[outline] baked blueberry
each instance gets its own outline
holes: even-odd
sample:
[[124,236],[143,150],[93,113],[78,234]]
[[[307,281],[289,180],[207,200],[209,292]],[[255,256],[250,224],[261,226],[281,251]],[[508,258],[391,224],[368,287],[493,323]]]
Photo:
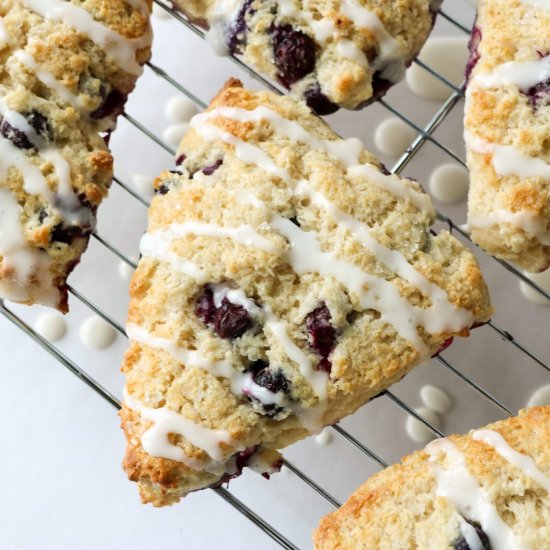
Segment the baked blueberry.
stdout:
[[327,359],[335,346],[336,340],[336,330],[331,323],[331,315],[327,305],[323,303],[310,313],[306,318],[305,323],[310,339],[310,347],[320,355],[321,359],[318,365],[318,369],[329,373],[331,369],[331,362]]

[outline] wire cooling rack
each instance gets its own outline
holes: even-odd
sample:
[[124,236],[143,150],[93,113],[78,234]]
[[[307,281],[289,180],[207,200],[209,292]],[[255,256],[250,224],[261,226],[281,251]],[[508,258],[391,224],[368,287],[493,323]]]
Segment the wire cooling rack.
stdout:
[[[449,87],[449,98],[436,111],[426,124],[420,125],[388,99],[379,100],[377,105],[388,113],[401,119],[418,134],[407,150],[392,168],[392,172],[399,173],[411,164],[425,147],[430,145],[447,159],[465,166],[463,155],[456,152],[437,134],[456,113],[456,107],[463,97],[463,89],[454,85],[420,60],[414,62]],[[60,349],[38,334],[17,310],[0,300],[0,313],[28,335],[49,354],[116,409],[120,409],[120,401],[115,395]],[[512,415],[515,408],[505,403],[494,390],[488,389],[465,369],[455,364],[452,353],[446,352],[433,359],[459,383],[472,389],[471,399],[484,400],[496,409],[500,416]],[[540,367],[546,377],[550,369],[550,357],[524,338],[513,336],[508,330],[505,318],[505,325],[492,321],[478,330],[482,340],[491,338],[491,333],[504,343],[498,345],[512,347],[530,364],[529,368]],[[226,488],[212,489],[216,494],[246,517],[283,548],[292,549],[299,548],[289,538],[249,505]],[[446,213],[437,211],[438,222],[445,225],[462,240],[473,248],[481,262],[486,265],[496,262],[499,270],[528,285],[536,292],[549,299],[550,295],[515,267],[504,261],[492,258],[474,246],[465,230]],[[369,459],[377,469],[387,466],[383,450],[374,445],[368,445],[340,424],[330,428]],[[334,509],[341,504],[330,490],[315,480],[313,475],[286,459],[283,465]],[[126,337],[122,324],[101,305],[74,286],[68,286],[73,299],[103,319],[119,333]],[[384,392],[383,397],[406,414],[414,417],[438,437],[447,435],[441,429],[415,411],[410,398],[402,397],[392,389]],[[161,79],[177,93],[182,93],[202,109],[207,104],[155,62],[147,63],[147,69]],[[127,112],[123,115],[127,123],[172,157],[175,151],[152,129]],[[137,267],[134,259],[111,239],[96,231],[92,235],[97,244],[131,268]],[[201,39],[205,34],[160,0],[155,0],[156,6]],[[149,204],[148,199],[117,175],[113,183],[131,200],[135,200],[145,207]],[[232,57],[231,61],[247,74],[267,88],[279,93],[279,88],[248,67],[238,58]],[[440,11],[440,17],[463,33],[469,33],[469,28],[444,11]],[[368,121],[368,109],[360,114]]]

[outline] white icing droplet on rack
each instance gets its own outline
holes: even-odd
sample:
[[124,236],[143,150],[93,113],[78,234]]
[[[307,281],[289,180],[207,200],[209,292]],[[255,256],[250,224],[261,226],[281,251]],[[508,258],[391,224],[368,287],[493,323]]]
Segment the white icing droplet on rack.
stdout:
[[87,318],[82,324],[80,330],[80,338],[83,345],[89,349],[100,350],[107,348],[115,341],[117,333],[113,327],[101,318],[95,315]]
[[317,444],[321,446],[325,446],[329,444],[333,440],[333,436],[329,428],[325,428],[321,433],[315,436],[315,440]]
[[550,0],[520,0],[525,4],[526,4],[544,9],[550,9]]
[[[519,284],[520,290],[523,296],[529,301],[539,305],[550,306],[550,300],[537,291],[524,281],[520,281]],[[541,273],[534,273],[524,272],[524,275],[534,282],[538,286],[543,290],[550,294],[550,269],[547,270]]]
[[537,406],[550,406],[550,384],[539,387],[533,394],[532,394],[528,401],[527,406],[529,408]]
[[392,117],[384,120],[377,126],[374,137],[376,148],[383,154],[396,158],[403,154],[415,137],[415,132],[410,126],[400,119],[396,117]]
[[118,272],[120,277],[124,280],[130,280],[132,277],[134,273],[134,268],[124,261],[120,261],[118,268]]
[[424,385],[420,391],[420,397],[425,406],[435,412],[441,414],[447,413],[452,408],[452,402],[448,394],[438,387],[431,385]]
[[37,319],[35,325],[35,329],[37,333],[50,342],[56,342],[62,339],[65,335],[67,331],[67,325],[62,315],[55,312],[47,312],[40,315]]
[[467,198],[469,183],[469,176],[467,171],[464,167],[451,163],[447,163],[439,166],[432,172],[429,182],[429,188],[432,195],[436,200],[445,203],[455,203],[463,201]]
[[169,145],[178,146],[181,140],[187,131],[189,127],[189,125],[185,123],[179,123],[175,124],[172,124],[166,127],[163,133],[163,138]]
[[168,119],[174,123],[189,123],[193,117],[198,113],[198,108],[193,101],[185,96],[179,95],[173,97],[166,103],[165,112]]
[[[420,54],[419,59],[425,64],[454,85],[459,86],[464,79],[464,68],[468,60],[467,38],[455,37],[433,37],[427,41]],[[417,64],[413,63],[406,73],[406,81],[412,92],[425,99],[441,101],[446,99],[454,92],[451,88]]]
[[[425,444],[431,441],[437,437],[430,429],[419,420],[411,415],[409,415],[406,420],[406,431],[408,436],[414,441],[418,443]],[[436,428],[440,429],[441,422],[439,417],[436,412],[424,407],[416,408],[415,412],[422,417]]]
[[134,187],[139,194],[146,198],[151,198],[154,194],[153,182],[155,178],[151,176],[143,174],[136,174],[131,174],[131,179]]

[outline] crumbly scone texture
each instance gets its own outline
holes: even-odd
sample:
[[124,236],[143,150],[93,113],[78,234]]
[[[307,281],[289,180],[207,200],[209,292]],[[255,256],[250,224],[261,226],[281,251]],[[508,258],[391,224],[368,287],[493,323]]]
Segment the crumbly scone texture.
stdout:
[[[339,108],[358,109],[381,97],[391,85],[400,80],[404,70],[416,57],[432,29],[440,2],[425,0],[346,0],[346,2],[302,0],[288,0],[281,2],[270,0],[235,0],[231,1],[175,0],[175,4],[195,22],[218,29],[215,42],[224,42],[231,53],[242,53],[244,61],[269,78],[281,82],[297,96],[305,99],[318,114],[327,114]],[[383,33],[394,39],[396,50],[387,55],[392,46]],[[371,15],[366,16],[363,10],[368,10]]]
[[[458,514],[446,499],[436,495],[436,481],[428,462],[429,455],[424,449],[404,458],[401,463],[393,465],[372,477],[357,490],[340,509],[324,517],[314,533],[314,541],[316,550],[354,550],[375,548],[381,550],[407,550],[411,548],[441,550],[451,550],[469,547],[464,543],[459,545],[461,537]],[[465,457],[468,471],[488,493],[501,518],[534,549],[550,550],[550,495],[537,481],[527,477],[486,443],[472,439],[471,435],[451,436],[450,440]],[[545,475],[550,476],[550,407],[537,407],[519,412],[519,416],[489,424],[485,429],[497,431],[513,449],[531,457],[537,466]],[[440,456],[437,463],[443,464],[444,458]]]
[[[134,87],[138,75],[120,66],[108,51],[70,23],[36,13],[22,0],[1,0],[0,5],[0,99],[2,106],[0,117],[0,137],[3,153],[0,189],[9,190],[19,206],[21,231],[26,243],[24,254],[33,254],[36,262],[26,273],[19,273],[10,251],[0,251],[0,296],[26,304],[43,303],[67,312],[67,277],[78,263],[94,227],[96,210],[107,193],[112,180],[113,160],[107,146],[104,132],[113,130],[115,119],[122,112],[127,96]],[[135,61],[142,65],[149,58],[151,36],[150,21],[151,0],[127,2],[123,0],[71,0],[70,4],[123,40],[136,41]],[[42,190],[32,183],[31,178],[41,180]],[[50,153],[61,155],[56,165]],[[44,189],[49,190],[49,196],[45,196]]]
[[[533,61],[550,52],[550,11],[519,0],[481,0],[478,6],[478,16],[475,31],[471,65],[479,57],[471,75],[466,104],[465,127],[468,132],[489,142],[514,148],[522,154],[550,164],[550,144],[548,137],[550,122],[550,104],[548,100],[548,81],[544,83],[546,90],[521,90],[515,85],[486,88],[475,86],[475,77],[492,72],[505,62]],[[530,271],[540,271],[550,265],[550,180],[542,177],[520,177],[516,175],[500,175],[496,173],[491,152],[474,152],[467,146],[467,160],[470,173],[469,216],[482,221],[497,209],[513,213],[526,212],[535,222],[539,233],[546,236],[542,239],[513,223],[502,222],[488,227],[471,227],[471,234],[474,241],[493,255],[513,262]]]
[[[303,234],[315,231],[323,251],[362,270],[392,282],[408,302],[427,308],[430,299],[397,275],[330,217],[324,209],[296,196],[287,182],[237,154],[235,147],[217,139],[208,141],[192,126],[180,144],[180,172],[165,172],[154,182],[158,193],[149,209],[149,234],[154,235],[172,225],[194,222],[232,228],[250,226],[281,251],[277,254],[233,239],[191,233],[172,240],[167,248],[172,257],[156,258],[144,254],[131,283],[131,299],[128,322],[184,349],[198,351],[206,360],[227,360],[239,372],[266,365],[262,380],[283,389],[291,405],[267,414],[259,403],[232,392],[228,380],[179,362],[168,350],[133,341],[123,363],[128,394],[148,408],[166,407],[208,428],[227,430],[238,443],[237,449],[279,449],[308,435],[295,409],[308,412],[319,406],[319,398],[285,350],[280,338],[259,318],[238,338],[223,338],[196,313],[207,284],[223,284],[242,290],[258,307],[269,308],[284,326],[289,337],[314,366],[322,363],[307,316],[322,307],[321,317],[331,325],[324,337],[332,337],[325,407],[318,415],[318,425],[331,425],[406,375],[422,359],[416,347],[398,335],[394,326],[380,320],[380,312],[360,306],[360,297],[333,277],[312,271],[296,273],[284,255],[291,249],[288,240],[271,225],[271,215],[279,215]],[[418,272],[446,291],[450,302],[471,312],[472,323],[488,319],[491,309],[486,285],[473,255],[447,232],[431,235],[432,214],[374,184],[367,176],[349,174],[336,157],[278,133],[269,120],[243,121],[217,116],[208,121],[231,136],[259,148],[297,181],[305,180],[344,213],[369,226],[378,243],[401,253]],[[143,501],[159,505],[171,504],[189,492],[219,482],[219,477],[166,459],[149,456],[139,440],[152,425],[125,403],[122,412],[122,424],[128,443],[124,466],[131,480],[138,481]],[[208,108],[233,107],[250,111],[263,106],[298,124],[319,140],[343,141],[303,103],[267,92],[248,92],[237,80],[230,80]],[[430,354],[434,354],[453,332],[432,333],[419,329]],[[205,460],[206,454],[181,437],[175,440],[188,456]],[[200,279],[181,273],[182,262],[190,262],[203,273]],[[383,171],[378,159],[363,149],[359,161]],[[400,187],[423,193],[417,182],[393,176]],[[226,457],[236,454],[235,448],[223,448]],[[263,206],[247,200],[252,194]],[[467,336],[470,323],[459,335]]]

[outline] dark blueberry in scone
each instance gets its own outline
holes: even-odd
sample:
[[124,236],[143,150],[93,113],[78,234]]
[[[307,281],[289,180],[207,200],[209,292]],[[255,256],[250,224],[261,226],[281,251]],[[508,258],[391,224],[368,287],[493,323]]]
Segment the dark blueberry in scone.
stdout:
[[169,186],[164,183],[159,186],[160,187],[155,188],[155,194],[165,195],[166,194],[169,192]]
[[479,60],[480,56],[478,49],[482,36],[480,28],[474,23],[471,36],[469,40],[468,47],[470,53],[468,61],[466,66],[465,73],[466,83],[468,83],[470,79],[473,70]]
[[[487,535],[481,527],[479,523],[467,520],[466,521],[474,527],[481,542],[484,550],[492,550],[492,547]],[[462,536],[453,546],[454,550],[472,550],[465,539]]]
[[336,330],[331,323],[331,315],[327,306],[323,303],[309,314],[306,318],[305,322],[310,338],[310,347],[320,355],[321,359],[318,365],[318,369],[323,371],[330,372],[331,368],[331,364],[328,358],[336,343]]
[[314,70],[316,57],[316,48],[314,40],[307,35],[300,31],[293,29],[291,25],[273,26],[271,32],[275,64],[279,72],[278,76],[283,85],[288,88],[293,84]]
[[228,32],[227,39],[227,44],[229,51],[233,54],[241,52],[241,48],[245,42],[247,33],[249,29],[246,21],[246,17],[254,13],[252,6],[255,0],[245,0]]
[[250,366],[250,369],[253,373],[253,381],[260,386],[265,388],[274,393],[282,392],[287,394],[290,390],[290,383],[281,369],[275,370],[270,368],[268,363],[261,361],[257,361]]
[[208,176],[213,174],[223,163],[223,159],[219,159],[211,165],[206,167],[202,169],[203,174],[207,175]]
[[328,115],[336,112],[339,108],[339,106],[332,102],[321,91],[320,86],[318,83],[308,88],[305,93],[305,99],[308,106],[313,111],[319,115]]
[[27,135],[22,131],[12,126],[4,119],[0,123],[0,134],[5,138],[12,142],[17,148],[27,150],[35,148],[33,144],[29,139]]
[[210,325],[213,321],[216,313],[216,309],[214,301],[213,292],[211,288],[207,286],[203,290],[201,294],[198,298],[195,305],[195,313],[206,325]]
[[109,116],[114,119],[124,112],[124,108],[128,95],[117,90],[113,90],[108,93],[103,102],[97,109],[90,114],[90,117],[95,120],[104,118]]
[[53,132],[46,117],[39,112],[35,110],[33,110],[25,116],[28,122],[38,135],[47,140],[53,140]]
[[80,226],[66,226],[62,224],[58,224],[54,229],[51,235],[51,242],[55,242],[67,244],[71,244],[75,239],[85,237],[90,230],[85,230]]
[[243,335],[252,325],[253,321],[246,309],[243,306],[231,303],[227,298],[223,298],[221,307],[217,309],[214,318],[214,329],[221,338],[226,339],[236,339]]

